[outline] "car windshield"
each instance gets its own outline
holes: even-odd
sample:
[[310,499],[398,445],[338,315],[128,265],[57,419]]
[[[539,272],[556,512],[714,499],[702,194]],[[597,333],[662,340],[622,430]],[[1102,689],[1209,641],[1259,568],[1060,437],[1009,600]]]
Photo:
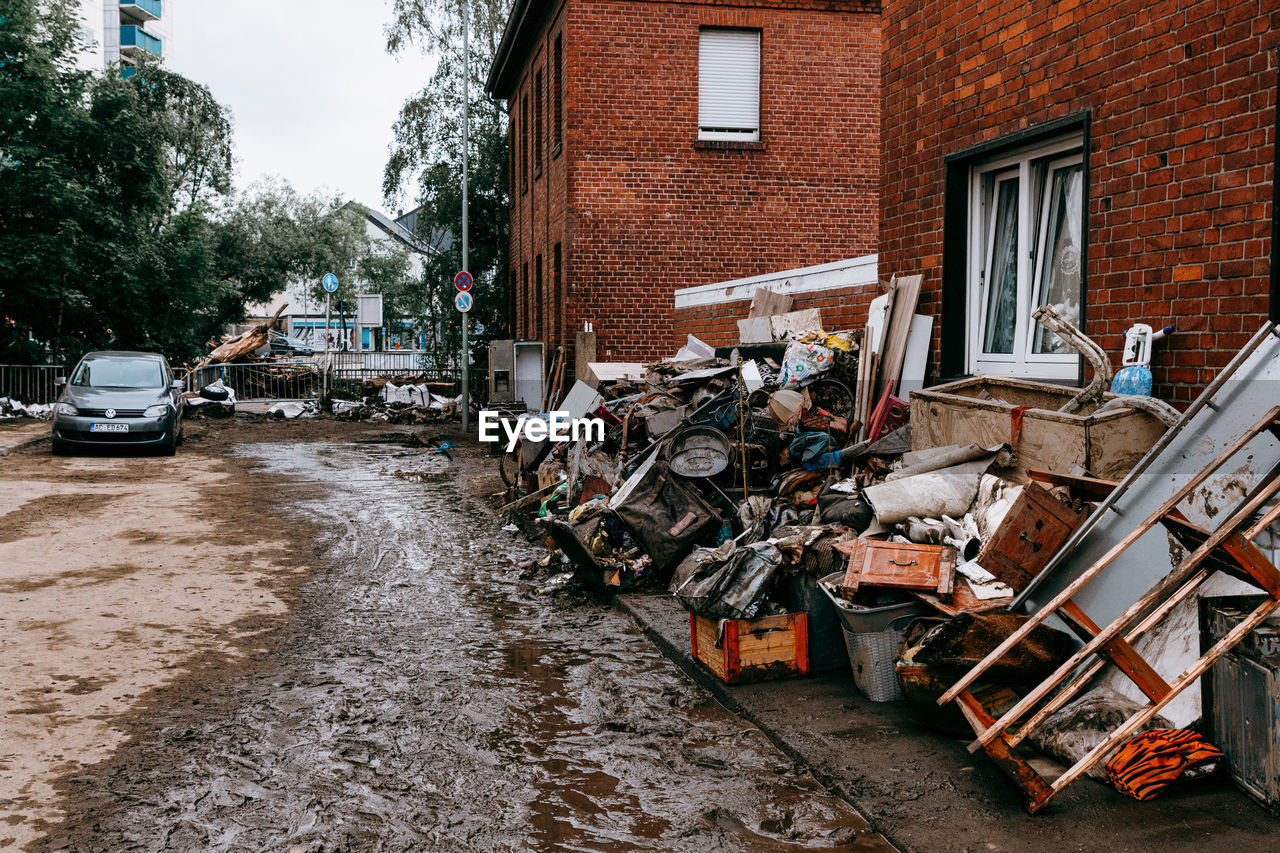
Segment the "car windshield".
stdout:
[[158,360],[146,358],[95,358],[82,361],[72,376],[71,384],[75,386],[90,387],[140,389],[155,389],[164,387],[162,366]]

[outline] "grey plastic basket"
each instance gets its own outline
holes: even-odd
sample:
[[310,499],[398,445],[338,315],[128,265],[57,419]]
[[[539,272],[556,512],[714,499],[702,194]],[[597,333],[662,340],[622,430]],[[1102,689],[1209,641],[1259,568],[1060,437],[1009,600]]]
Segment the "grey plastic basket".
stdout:
[[896,676],[895,663],[901,632],[892,630],[873,633],[854,633],[844,630],[844,638],[855,685],[872,702],[886,702],[895,701],[903,698]]

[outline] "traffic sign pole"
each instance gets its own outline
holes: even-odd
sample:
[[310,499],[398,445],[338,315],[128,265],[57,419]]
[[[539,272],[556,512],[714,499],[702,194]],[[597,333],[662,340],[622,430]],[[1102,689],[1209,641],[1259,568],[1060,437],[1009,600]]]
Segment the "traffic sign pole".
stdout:
[[330,313],[332,293],[338,289],[338,278],[332,273],[328,273],[322,277],[322,286],[326,293],[326,316],[325,327],[326,361],[325,371],[322,381],[322,400],[328,397],[329,374],[331,373],[332,359],[332,351],[330,327]]
[[[469,20],[469,0],[463,0],[462,6],[463,16],[463,105],[462,184],[462,270],[467,271],[469,267],[468,248],[468,158],[469,136],[469,51],[468,42]],[[462,403],[461,424],[464,432],[469,431],[469,369],[468,314],[464,312],[462,316],[462,344],[461,389]]]

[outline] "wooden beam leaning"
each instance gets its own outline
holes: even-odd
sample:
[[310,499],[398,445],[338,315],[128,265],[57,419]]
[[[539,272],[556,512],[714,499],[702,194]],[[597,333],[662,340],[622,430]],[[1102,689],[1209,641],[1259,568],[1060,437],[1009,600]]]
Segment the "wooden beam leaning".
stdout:
[[1023,640],[1033,629],[1059,610],[1068,601],[1130,546],[1146,533],[1216,470],[1280,417],[1280,405],[1268,411],[1262,419],[1238,438],[1202,470],[1181,487],[1152,514],[1111,548],[1106,553],[963,676],[936,700],[940,706],[952,701],[961,691],[966,690],[989,668]]
[[994,726],[982,734],[979,739],[984,745],[1022,716],[1051,691],[1086,659],[1119,634],[1133,620],[1163,600],[1174,588],[1183,583],[1192,575],[1199,564],[1224,540],[1239,528],[1258,507],[1280,489],[1280,477],[1269,483],[1211,534],[1207,540],[1143,596],[1076,653],[997,721]]

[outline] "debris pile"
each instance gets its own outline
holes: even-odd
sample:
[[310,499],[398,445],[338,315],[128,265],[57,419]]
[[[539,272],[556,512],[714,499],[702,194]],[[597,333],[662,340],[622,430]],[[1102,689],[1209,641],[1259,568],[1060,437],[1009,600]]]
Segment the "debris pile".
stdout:
[[[1103,350],[1049,308],[1035,316],[1063,347],[1077,347],[1098,373],[1083,392],[1042,383],[985,376],[925,389],[924,374],[932,327],[915,316],[920,279],[898,278],[873,305],[865,329],[828,332],[816,310],[794,312],[778,294],[757,293],[736,347],[712,348],[692,335],[674,357],[647,366],[595,364],[549,412],[511,415],[501,434],[519,437],[500,460],[509,489],[501,520],[547,543],[556,562],[594,589],[667,588],[689,613],[694,656],[728,683],[773,678],[848,666],[858,689],[873,701],[904,700],[922,722],[955,733],[975,732],[983,749],[1023,788],[1034,811],[1078,775],[1091,773],[1132,795],[1134,769],[1160,742],[1195,753],[1185,765],[1202,773],[1212,746],[1170,731],[1174,724],[1156,714],[1186,683],[1164,683],[1123,637],[1141,634],[1169,610],[1150,614],[1151,597],[1127,610],[1123,624],[1103,630],[1067,598],[1038,614],[1024,613],[1019,595],[1055,572],[1132,469],[1135,477],[1187,418],[1154,398],[1106,392],[1111,370]],[[1280,575],[1261,555],[1212,550],[1223,541],[1166,509],[1166,525],[1197,563],[1213,551],[1214,565],[1275,593],[1248,618],[1280,605]],[[1058,783],[1046,783],[1013,749],[1026,739],[1059,760],[1078,763]],[[1154,704],[1137,705],[1096,678],[1107,662],[1136,682]],[[550,427],[565,419],[597,418],[604,430],[552,440]],[[1255,514],[1266,496],[1280,491],[1273,470],[1273,488],[1244,508]],[[1254,526],[1253,535],[1280,516],[1278,508]],[[1118,515],[1131,527],[1149,513]],[[1280,407],[1266,427],[1280,435]],[[1205,580],[1184,565],[1174,575]],[[1080,671],[1093,653],[1104,661]],[[530,420],[546,420],[546,428],[527,429]]]
[[462,397],[454,395],[455,383],[428,381],[425,375],[401,375],[397,376],[379,376],[363,381],[360,400],[332,399],[332,412],[337,419],[396,424],[435,424],[457,419]]
[[29,404],[7,397],[0,397],[0,419],[7,419],[21,417],[45,420],[50,419],[53,409],[52,404]]

